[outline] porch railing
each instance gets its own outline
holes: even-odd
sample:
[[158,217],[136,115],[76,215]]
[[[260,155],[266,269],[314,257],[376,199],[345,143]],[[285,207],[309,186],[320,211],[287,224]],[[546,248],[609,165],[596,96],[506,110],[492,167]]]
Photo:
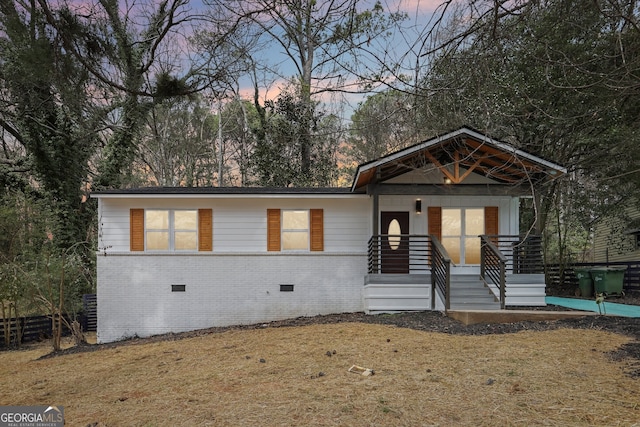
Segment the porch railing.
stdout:
[[[373,235],[368,242],[368,274],[424,274],[431,273],[432,296],[437,291],[444,301],[446,310],[450,310],[451,269],[453,262],[437,237],[428,235],[387,235]],[[501,307],[505,307],[506,274],[545,273],[542,252],[542,242],[540,236],[484,235],[481,239],[481,276],[489,286],[494,285],[499,291]]]
[[498,289],[501,310],[505,308],[506,294],[506,273],[508,260],[494,243],[488,236],[482,235],[481,237],[481,278],[486,285],[491,288],[491,284]]
[[428,273],[430,269],[429,264],[430,250],[430,237],[427,235],[373,235],[368,242],[368,273],[373,274],[396,273]]
[[542,240],[541,236],[535,235],[526,235],[522,236],[514,235],[489,235],[485,236],[500,252],[506,258],[506,271],[515,274],[544,274],[545,270],[543,255]]
[[435,304],[435,292],[438,291],[441,295],[444,301],[445,311],[450,310],[451,266],[452,262],[447,252],[435,236],[431,236],[431,244],[432,252],[431,262],[432,300],[432,304]]

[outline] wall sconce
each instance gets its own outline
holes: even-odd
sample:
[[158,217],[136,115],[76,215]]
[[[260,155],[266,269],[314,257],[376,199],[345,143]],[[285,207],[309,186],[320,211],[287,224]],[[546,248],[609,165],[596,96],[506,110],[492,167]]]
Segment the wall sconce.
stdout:
[[421,214],[422,212],[422,203],[421,199],[416,199],[415,204],[415,208],[416,214]]
[[448,177],[445,176],[444,179],[444,184],[448,184],[447,185],[452,183],[452,180]]

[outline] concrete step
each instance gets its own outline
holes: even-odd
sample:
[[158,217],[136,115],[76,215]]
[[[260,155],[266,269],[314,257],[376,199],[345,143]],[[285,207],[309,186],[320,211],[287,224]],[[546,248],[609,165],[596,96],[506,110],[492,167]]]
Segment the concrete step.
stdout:
[[476,296],[480,297],[485,296],[491,296],[493,295],[489,289],[483,286],[482,288],[476,287],[461,288],[453,287],[450,290],[452,297],[460,296],[458,297],[471,296]]
[[499,302],[490,302],[486,303],[466,301],[458,301],[460,302],[451,301],[450,306],[450,310],[457,310],[461,311],[474,310],[478,311],[483,310],[500,310],[500,306]]
[[480,282],[480,276],[476,274],[452,274],[450,278],[452,284],[453,283],[465,283],[469,282],[473,283]]
[[452,275],[450,293],[451,291],[450,309],[455,310],[500,310],[500,303],[496,299],[490,289],[486,287],[477,275],[469,274],[471,275]]

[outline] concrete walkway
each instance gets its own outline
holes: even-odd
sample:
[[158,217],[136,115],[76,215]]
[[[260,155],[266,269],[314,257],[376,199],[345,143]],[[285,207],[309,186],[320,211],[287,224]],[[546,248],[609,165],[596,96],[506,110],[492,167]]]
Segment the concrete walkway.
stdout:
[[[599,313],[598,304],[593,300],[547,296],[545,299],[547,304],[570,308],[577,310]],[[621,304],[612,302],[606,301],[599,307],[603,314],[618,316],[629,317],[640,317],[640,306]]]

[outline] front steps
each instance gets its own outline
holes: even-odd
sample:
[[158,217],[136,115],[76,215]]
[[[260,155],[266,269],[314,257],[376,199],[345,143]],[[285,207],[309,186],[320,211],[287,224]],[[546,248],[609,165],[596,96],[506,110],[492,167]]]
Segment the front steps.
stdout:
[[493,294],[491,290],[481,281],[479,275],[473,274],[452,274],[450,288],[450,310],[500,310],[500,302]]
[[[444,311],[444,303],[437,292],[436,299],[432,302],[431,287],[431,274],[370,274],[365,277],[365,284],[363,292],[363,305],[365,313],[395,313],[405,311],[417,311],[434,310]],[[458,311],[491,311],[500,310],[500,303],[491,290],[480,280],[479,274],[455,274],[451,274],[451,293],[449,310]],[[507,274],[506,306],[545,306],[545,293],[544,274],[535,275],[528,274],[520,275]]]

